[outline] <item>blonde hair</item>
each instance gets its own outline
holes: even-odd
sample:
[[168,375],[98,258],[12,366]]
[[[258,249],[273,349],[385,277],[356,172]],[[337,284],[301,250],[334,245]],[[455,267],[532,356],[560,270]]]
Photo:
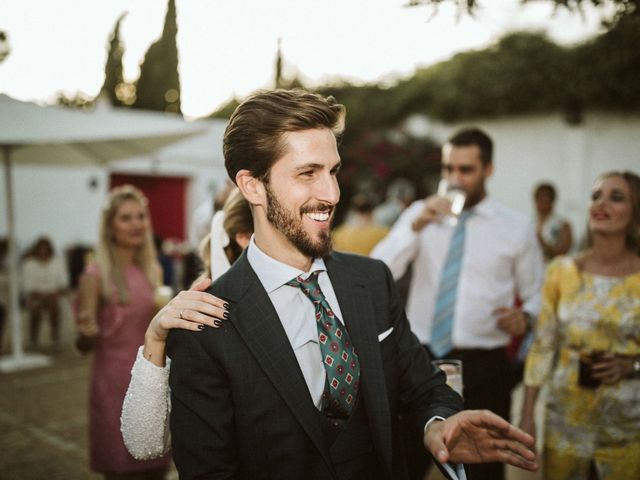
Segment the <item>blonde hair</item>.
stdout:
[[[243,249],[236,243],[235,236],[239,234],[253,233],[253,219],[249,203],[235,186],[228,196],[223,208],[224,216],[223,227],[229,238],[229,244],[224,248],[228,259],[231,264],[239,257]],[[198,252],[204,265],[204,269],[203,273],[208,277],[210,274],[211,262],[210,258],[211,244],[211,235],[209,232],[203,239],[199,245]]]
[[[112,189],[106,204],[102,211],[99,228],[99,235],[96,256],[96,261],[99,268],[101,280],[101,293],[104,301],[110,301],[114,285],[117,291],[119,302],[125,304],[130,302],[131,296],[127,289],[125,279],[116,255],[115,235],[113,229],[113,221],[120,207],[124,202],[133,201],[142,206],[148,217],[148,201],[142,192],[131,185],[124,185]],[[156,250],[153,241],[151,226],[146,230],[143,244],[136,253],[134,261],[143,271],[148,282],[154,289],[159,283],[159,273]]]

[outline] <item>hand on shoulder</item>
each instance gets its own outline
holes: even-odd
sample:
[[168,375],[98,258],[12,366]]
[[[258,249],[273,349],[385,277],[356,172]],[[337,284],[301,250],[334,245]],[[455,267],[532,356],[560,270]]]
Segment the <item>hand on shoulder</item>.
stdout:
[[205,278],[194,284],[190,290],[181,291],[171,300],[154,316],[145,335],[157,341],[164,341],[171,329],[178,328],[195,331],[203,329],[205,325],[215,328],[222,326],[222,320],[228,318],[228,304],[223,300],[204,291],[211,285],[211,279]]

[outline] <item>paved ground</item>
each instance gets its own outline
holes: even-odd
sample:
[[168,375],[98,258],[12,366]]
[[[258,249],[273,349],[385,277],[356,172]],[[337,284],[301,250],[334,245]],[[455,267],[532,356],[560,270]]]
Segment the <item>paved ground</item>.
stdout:
[[[100,475],[92,474],[88,467],[87,438],[87,400],[90,359],[81,357],[71,349],[73,329],[70,319],[69,305],[65,305],[66,320],[63,330],[63,347],[60,353],[52,355],[53,363],[51,367],[35,369],[9,374],[0,374],[0,480],[65,480],[102,479]],[[540,480],[540,476],[509,470],[508,480]],[[168,476],[168,480],[177,480],[177,475],[173,469]],[[5,347],[2,351],[7,352],[8,338],[5,338]],[[47,337],[48,331],[43,329],[43,337]],[[47,353],[46,342],[42,352]]]
[[55,357],[53,367],[2,375],[0,379],[0,428],[3,433],[0,437],[0,478],[32,480],[39,479],[85,479],[102,478],[89,473],[87,455],[87,386],[89,361],[81,359],[68,350]]
[[[53,363],[51,367],[33,369],[9,374],[0,374],[0,480],[96,480],[104,477],[90,472],[88,465],[88,384],[91,359],[81,357],[72,349],[73,329],[68,302],[63,307],[65,321],[63,331],[63,344],[60,352],[51,356]],[[49,354],[48,330],[44,327],[42,333],[43,343],[42,353]],[[8,351],[9,338],[5,338],[3,353]],[[173,470],[167,480],[178,479]],[[5,335],[10,338],[10,331]]]

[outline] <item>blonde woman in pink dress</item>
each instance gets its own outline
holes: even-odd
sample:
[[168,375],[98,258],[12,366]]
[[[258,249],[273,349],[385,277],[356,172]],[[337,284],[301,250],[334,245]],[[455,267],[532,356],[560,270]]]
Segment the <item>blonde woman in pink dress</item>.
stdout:
[[131,381],[124,401],[121,418],[121,429],[124,442],[131,455],[138,459],[152,459],[164,455],[170,447],[169,427],[168,423],[170,410],[168,381],[170,361],[165,355],[166,338],[171,328],[202,330],[206,326],[218,328],[228,316],[226,301],[204,292],[210,284],[224,273],[248,245],[253,229],[253,221],[249,204],[236,188],[229,196],[222,211],[218,211],[213,218],[210,234],[206,236],[201,245],[200,254],[206,269],[189,291],[182,291],[158,312],[148,326],[143,343],[139,348],[136,360],[131,372]]
[[142,343],[147,326],[155,314],[154,293],[160,278],[160,269],[157,263],[146,199],[140,191],[131,186],[121,186],[112,191],[101,217],[96,262],[87,267],[80,280],[76,305],[76,318],[78,333],[77,346],[79,350],[93,353],[89,400],[90,466],[92,470],[103,474],[107,480],[126,479],[163,480],[170,461],[169,454],[150,461],[135,460],[126,450],[120,431],[120,413],[138,347]]

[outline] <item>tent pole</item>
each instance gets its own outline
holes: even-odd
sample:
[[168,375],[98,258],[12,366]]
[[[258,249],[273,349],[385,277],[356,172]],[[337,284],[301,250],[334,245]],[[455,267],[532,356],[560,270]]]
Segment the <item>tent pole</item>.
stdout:
[[7,224],[8,250],[7,254],[9,271],[9,313],[12,336],[12,357],[0,359],[0,372],[8,372],[22,369],[50,365],[50,359],[43,355],[25,355],[23,350],[22,333],[22,326],[18,296],[19,292],[18,271],[18,255],[15,234],[15,223],[13,197],[13,188],[11,162],[11,155],[12,145],[2,145],[3,157],[6,200]]
[[13,198],[13,187],[11,167],[11,146],[5,145],[3,148],[3,158],[5,185],[7,224],[7,230],[8,250],[7,254],[9,277],[9,303],[8,307],[12,334],[12,353],[14,358],[18,359],[23,356],[22,333],[18,296],[17,249],[15,235],[15,224]]

